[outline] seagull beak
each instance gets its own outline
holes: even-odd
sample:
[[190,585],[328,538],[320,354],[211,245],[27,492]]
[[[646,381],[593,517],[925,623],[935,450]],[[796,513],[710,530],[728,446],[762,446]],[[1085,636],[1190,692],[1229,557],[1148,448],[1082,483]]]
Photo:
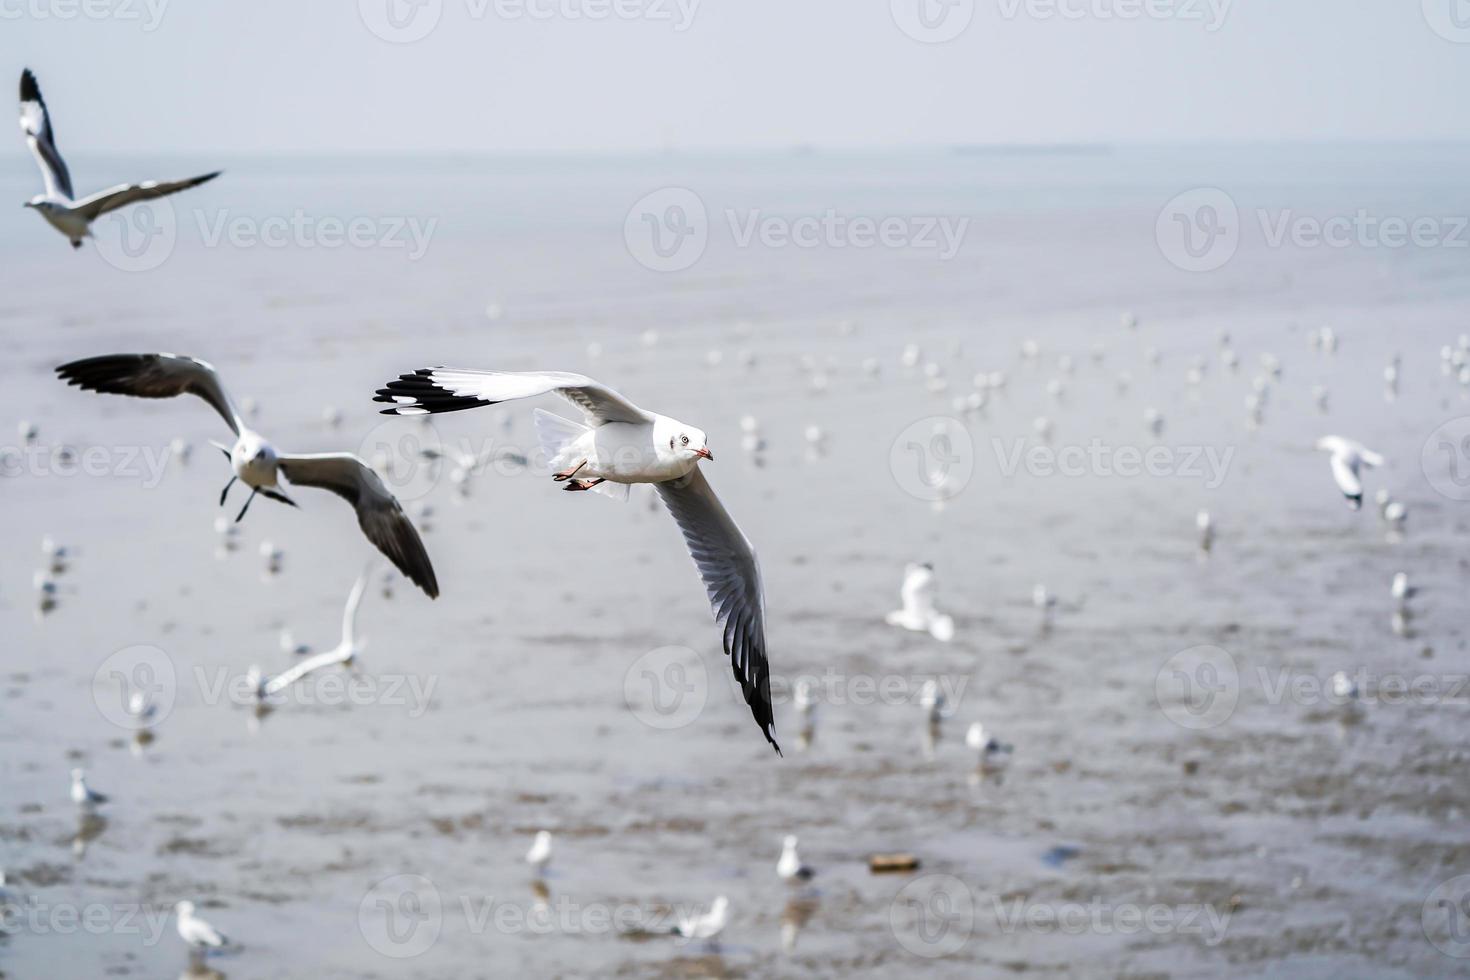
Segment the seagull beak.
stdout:
[[696,456],[710,461],[712,462],[714,458],[711,452],[706,448],[701,448],[695,451]]

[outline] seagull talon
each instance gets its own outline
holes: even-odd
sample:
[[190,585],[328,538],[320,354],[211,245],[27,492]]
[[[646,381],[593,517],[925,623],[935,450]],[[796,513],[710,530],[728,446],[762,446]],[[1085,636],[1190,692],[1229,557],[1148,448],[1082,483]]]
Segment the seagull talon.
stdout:
[[565,482],[572,479],[588,462],[585,458],[575,467],[570,470],[553,474],[552,479],[557,482]]
[[231,480],[226,484],[221,493],[219,503],[221,507],[224,504],[228,493],[231,488],[239,477],[232,476]]
[[602,477],[592,480],[572,480],[564,485],[563,489],[566,491],[584,491],[592,489],[605,481]]

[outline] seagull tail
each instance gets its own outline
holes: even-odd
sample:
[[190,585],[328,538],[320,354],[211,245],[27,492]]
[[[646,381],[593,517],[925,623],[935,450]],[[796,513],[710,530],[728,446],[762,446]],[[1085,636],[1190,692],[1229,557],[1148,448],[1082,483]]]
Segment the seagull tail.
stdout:
[[571,461],[562,459],[569,447],[589,431],[588,427],[562,416],[539,409],[533,410],[533,419],[540,447],[546,457],[546,464],[554,468],[560,464]]

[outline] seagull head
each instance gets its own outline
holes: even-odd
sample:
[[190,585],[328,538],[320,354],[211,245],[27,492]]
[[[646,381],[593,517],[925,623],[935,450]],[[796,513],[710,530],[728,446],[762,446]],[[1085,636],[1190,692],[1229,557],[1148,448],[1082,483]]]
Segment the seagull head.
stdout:
[[669,429],[668,447],[677,459],[695,462],[701,459],[713,461],[714,457],[708,448],[706,435],[701,429],[675,422]]
[[71,778],[74,783],[81,783],[84,779],[84,771],[79,768],[73,768],[70,772]]
[[174,908],[176,913],[181,917],[188,917],[193,915],[195,908],[194,904],[190,901],[185,900],[177,902]]

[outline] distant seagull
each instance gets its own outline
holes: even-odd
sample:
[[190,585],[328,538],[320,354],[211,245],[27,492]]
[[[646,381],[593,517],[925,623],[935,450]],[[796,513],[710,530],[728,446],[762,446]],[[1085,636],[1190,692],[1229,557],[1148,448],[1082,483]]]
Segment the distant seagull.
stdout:
[[[371,576],[372,568],[370,564],[358,577],[350,592],[344,609],[339,642],[334,648],[301,660],[286,671],[269,678],[260,677],[257,667],[251,669],[252,682],[259,700],[264,701],[287,689],[293,684],[314,672],[336,666],[351,667],[355,665],[363,645],[356,628],[358,612]],[[305,651],[310,648],[297,647],[287,652]]]
[[1213,545],[1215,534],[1212,518],[1207,510],[1199,510],[1196,516],[1196,523],[1199,534],[1199,547],[1202,552],[1209,553]]
[[[376,400],[394,405],[383,414],[412,416],[463,410],[554,392],[582,409],[583,424],[537,409],[533,417],[549,466],[562,468],[552,476],[569,491],[593,491],[626,500],[632,484],[652,484],[684,534],[687,545],[700,572],[735,675],[755,719],[770,744],[780,753],[774,736],[764,624],[765,614],[762,581],[755,550],[713,491],[698,464],[713,459],[703,430],[671,418],[641,409],[610,388],[582,375],[550,372],[520,373],[431,368],[404,375],[377,391]],[[581,548],[582,561],[589,558],[586,548]],[[613,568],[618,557],[607,556]]]
[[231,400],[213,366],[193,358],[164,353],[106,355],[72,362],[55,369],[62,379],[86,390],[148,398],[163,398],[193,393],[204,400],[219,413],[237,437],[233,449],[214,443],[229,459],[235,473],[221,494],[220,503],[238,478],[251,488],[251,494],[235,520],[241,519],[257,494],[296,507],[279,487],[282,474],[292,483],[329,490],[354,505],[361,530],[371,542],[430,597],[437,597],[439,591],[432,565],[415,528],[392,493],[362,460],[350,453],[296,455],[280,454],[260,435],[249,428]]
[[948,707],[946,698],[937,681],[931,678],[925,681],[921,689],[919,700],[920,706],[925,710],[926,718],[930,725],[938,725],[951,713]]
[[304,656],[311,653],[312,648],[307,644],[297,642],[290,628],[283,628],[279,635],[279,644],[283,652],[293,656]]
[[46,192],[33,198],[24,205],[36,209],[47,222],[68,238],[74,248],[80,248],[83,239],[90,236],[90,226],[99,216],[139,201],[155,199],[202,184],[218,176],[220,170],[184,180],[163,182],[153,181],[119,185],[75,201],[71,181],[67,167],[56,146],[52,125],[35,76],[26,68],[20,78],[20,125],[26,141],[40,166]]
[[1146,426],[1151,434],[1156,437],[1160,436],[1164,429],[1164,421],[1160,412],[1153,408],[1148,408],[1144,414],[1144,418]]
[[39,429],[36,424],[28,420],[22,419],[17,424],[17,432],[24,444],[28,445],[32,445],[36,443],[39,437]]
[[177,918],[176,927],[179,936],[193,949],[200,950],[207,948],[221,948],[227,944],[226,937],[215,929],[210,923],[195,915],[195,905],[189,901],[180,901],[174,906]]
[[72,801],[77,805],[88,808],[108,802],[109,797],[92,789],[87,784],[84,771],[79,768],[73,768],[71,772],[71,788],[70,793]]
[[1418,594],[1419,589],[1410,585],[1407,574],[1403,572],[1397,572],[1394,577],[1391,584],[1391,596],[1397,603],[1401,609],[1407,606],[1408,601]]
[[156,707],[145,692],[135,690],[130,695],[126,709],[127,713],[133,720],[141,725],[146,725],[153,720],[157,712]]
[[815,874],[815,870],[801,862],[797,851],[798,839],[795,835],[787,835],[784,839],[782,852],[776,867],[778,876],[787,881],[805,881],[811,879]]
[[971,724],[966,733],[966,746],[976,754],[977,762],[982,769],[993,771],[1004,768],[1008,765],[1014,748],[1008,743],[1002,743],[988,735],[983,725],[978,721]]
[[552,835],[544,829],[537,832],[531,846],[525,856],[526,863],[530,865],[539,873],[543,873],[551,860],[552,852]]
[[1058,602],[1057,598],[1049,592],[1045,585],[1037,584],[1033,587],[1032,598],[1032,604],[1041,613],[1044,623],[1049,623]]
[[817,700],[812,682],[808,679],[802,678],[796,682],[793,694],[793,702],[804,727],[809,727],[812,723],[815,713]]
[[1316,449],[1332,454],[1330,461],[1333,477],[1352,510],[1359,510],[1362,504],[1363,490],[1359,475],[1362,466],[1379,467],[1384,465],[1383,457],[1365,448],[1361,443],[1339,436],[1327,436],[1317,440]]
[[1348,674],[1342,671],[1338,671],[1331,676],[1330,683],[1330,690],[1334,699],[1345,702],[1357,701],[1360,694],[1358,685]]
[[722,932],[728,923],[728,899],[722,895],[714,900],[708,912],[697,915],[681,915],[679,921],[671,930],[673,934],[692,940],[712,940]]
[[900,591],[901,609],[886,614],[885,621],[890,625],[917,632],[927,632],[940,642],[949,642],[954,637],[954,623],[952,617],[937,611],[934,601],[934,575],[932,565],[912,563],[906,566],[904,578]]

